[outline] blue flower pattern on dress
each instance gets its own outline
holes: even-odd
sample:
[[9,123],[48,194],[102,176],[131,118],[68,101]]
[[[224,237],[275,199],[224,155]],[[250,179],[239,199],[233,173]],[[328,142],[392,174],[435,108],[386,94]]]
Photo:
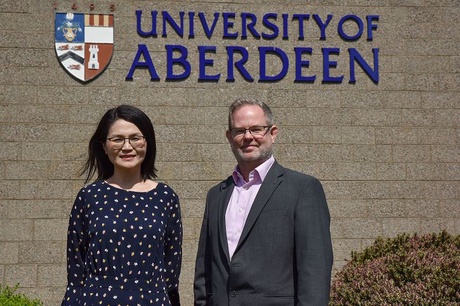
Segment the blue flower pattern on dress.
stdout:
[[180,212],[179,198],[169,186],[159,182],[155,189],[147,192],[137,192],[116,188],[101,180],[82,188],[76,198],[70,215],[67,246],[68,278],[68,285],[62,306],[91,305],[117,306],[170,305],[168,291],[178,288],[182,254],[182,226]]

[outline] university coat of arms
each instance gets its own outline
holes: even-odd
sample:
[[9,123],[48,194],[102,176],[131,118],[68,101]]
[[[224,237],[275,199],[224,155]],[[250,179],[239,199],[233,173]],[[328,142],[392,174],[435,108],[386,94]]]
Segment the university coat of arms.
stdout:
[[94,14],[72,13],[56,13],[55,22],[55,47],[58,60],[68,73],[77,79],[83,82],[87,82],[93,79],[102,73],[107,67],[111,60],[113,52],[113,33],[114,17],[110,14]]

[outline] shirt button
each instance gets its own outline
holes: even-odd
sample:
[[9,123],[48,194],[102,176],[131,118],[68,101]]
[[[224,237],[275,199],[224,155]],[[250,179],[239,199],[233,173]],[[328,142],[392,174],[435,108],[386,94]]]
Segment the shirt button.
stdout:
[[236,296],[236,292],[234,291],[233,291],[230,293],[230,297],[233,298],[237,297]]

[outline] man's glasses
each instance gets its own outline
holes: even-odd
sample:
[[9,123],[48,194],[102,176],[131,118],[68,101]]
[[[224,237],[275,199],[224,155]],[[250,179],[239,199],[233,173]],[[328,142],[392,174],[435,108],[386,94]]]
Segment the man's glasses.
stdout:
[[247,130],[254,138],[260,138],[264,137],[269,130],[272,126],[273,125],[268,125],[270,126],[253,126],[246,129],[247,128],[234,128],[230,129],[230,132],[233,138],[237,138],[242,137],[246,134]]
[[122,149],[125,144],[126,140],[128,140],[129,144],[134,148],[142,148],[145,144],[145,137],[140,135],[136,135],[127,138],[116,136],[107,138],[107,139],[111,144],[111,148],[117,150]]

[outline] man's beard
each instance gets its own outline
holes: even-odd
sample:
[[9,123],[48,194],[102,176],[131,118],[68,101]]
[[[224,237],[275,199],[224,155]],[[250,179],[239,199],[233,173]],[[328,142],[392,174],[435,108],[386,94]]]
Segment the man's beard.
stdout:
[[263,161],[267,160],[271,157],[273,153],[273,149],[272,147],[268,147],[262,148],[263,147],[258,147],[258,151],[255,155],[253,151],[249,156],[241,151],[239,148],[232,148],[232,150],[238,162],[246,162],[259,161]]

